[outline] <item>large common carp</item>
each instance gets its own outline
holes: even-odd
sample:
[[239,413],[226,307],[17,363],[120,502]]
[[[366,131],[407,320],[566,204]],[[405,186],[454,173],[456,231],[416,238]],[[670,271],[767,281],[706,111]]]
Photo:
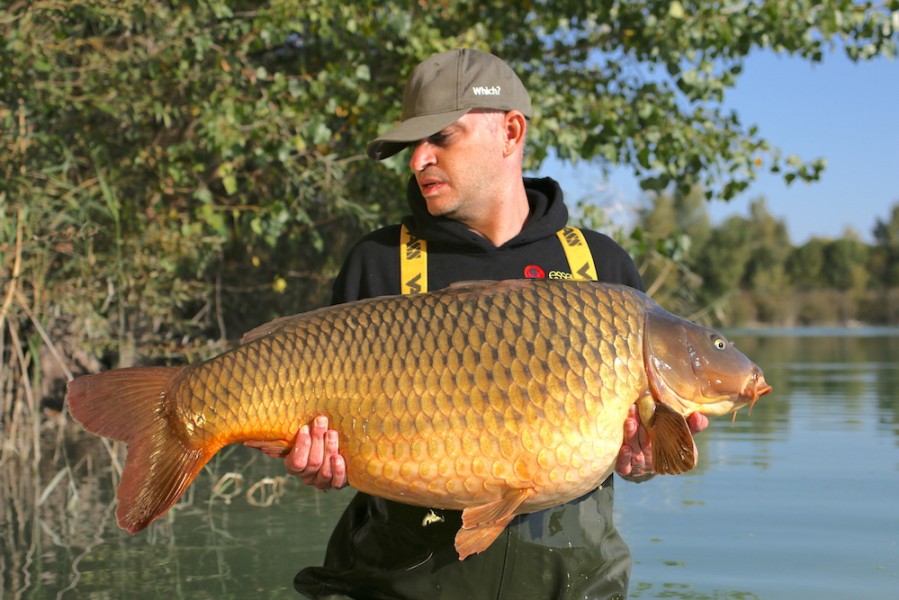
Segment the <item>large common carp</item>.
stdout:
[[732,412],[771,390],[760,369],[717,333],[665,312],[645,294],[626,287],[597,282],[518,281],[465,283],[431,293],[361,300],[280,319],[246,334],[241,345],[210,360],[187,366],[122,369],[80,377],[68,384],[70,413],[91,432],[127,443],[128,454],[118,491],[117,519],[122,528],[134,534],[169,510],[212,456],[228,444],[241,442],[274,452],[287,451],[299,425],[323,413],[337,430],[350,484],[358,490],[408,504],[465,511],[455,546],[461,558],[485,550],[514,516],[566,502],[594,489],[612,472],[623,438],[623,421],[634,402],[652,438],[654,470],[659,473],[681,473],[696,466],[696,448],[683,415],[698,411],[712,416]]

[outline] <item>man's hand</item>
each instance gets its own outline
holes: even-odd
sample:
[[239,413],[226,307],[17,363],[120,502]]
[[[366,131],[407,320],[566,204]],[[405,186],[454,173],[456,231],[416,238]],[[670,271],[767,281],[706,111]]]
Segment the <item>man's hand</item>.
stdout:
[[[630,409],[624,424],[624,441],[618,456],[615,470],[623,477],[632,481],[644,481],[653,476],[652,461],[652,449],[647,430],[640,421],[635,403]],[[698,433],[710,425],[707,417],[698,412],[690,414],[687,418],[687,424],[693,434]]]
[[303,482],[322,490],[343,488],[347,485],[346,467],[344,459],[338,452],[338,431],[328,429],[328,418],[320,414],[314,420],[311,428],[304,424],[297,433],[293,446],[284,461],[288,474],[299,477]]

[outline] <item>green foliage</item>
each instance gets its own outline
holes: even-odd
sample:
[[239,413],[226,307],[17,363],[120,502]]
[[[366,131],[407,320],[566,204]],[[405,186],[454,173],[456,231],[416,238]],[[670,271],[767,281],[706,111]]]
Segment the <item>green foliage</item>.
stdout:
[[644,189],[658,191],[676,183],[684,189],[700,183],[709,195],[729,199],[745,189],[764,166],[788,180],[816,180],[825,166],[823,158],[806,162],[773,148],[752,125],[744,125],[737,114],[724,110],[720,104],[727,90],[736,83],[748,53],[762,49],[793,54],[814,62],[822,60],[826,50],[839,43],[854,60],[895,54],[896,32],[893,16],[899,3],[892,2],[887,6],[866,3],[777,0],[751,3],[737,2],[712,3],[697,1],[674,2],[544,2],[534,22],[543,26],[548,41],[541,56],[531,58],[529,82],[539,95],[539,120],[547,123],[538,143],[553,146],[563,158],[596,158],[606,164],[628,164],[643,181]]
[[743,218],[735,216],[729,218],[713,231],[709,238],[704,255],[705,260],[696,263],[695,268],[702,278],[704,297],[708,300],[715,299],[738,289],[746,271],[746,267],[751,258],[751,241],[750,233]]
[[866,270],[868,255],[868,247],[858,239],[844,237],[833,241],[826,246],[824,252],[824,261],[827,266],[824,279],[828,286],[842,291],[863,290],[867,284],[867,274]]
[[793,248],[787,260],[787,274],[790,279],[799,290],[813,289],[822,286],[825,269],[825,249],[827,242],[820,238],[813,238],[801,246]]
[[[403,212],[405,169],[402,156],[379,165],[364,158],[365,143],[398,119],[402,87],[415,63],[436,52],[463,45],[497,52],[516,68],[533,94],[536,113],[530,137],[527,168],[535,168],[548,154],[631,168],[647,190],[703,189],[707,195],[730,199],[766,168],[790,179],[814,180],[825,163],[785,156],[756,129],[722,107],[726,91],[736,83],[747,55],[762,48],[819,61],[833,45],[859,60],[895,53],[898,0],[884,4],[801,0],[705,3],[698,0],[466,2],[285,1],[196,0],[188,3],[17,0],[0,9],[0,257],[4,341],[20,330],[17,343],[4,344],[4,365],[21,347],[20,364],[32,364],[38,323],[51,338],[115,364],[175,360],[207,354],[259,321],[327,302],[330,279],[357,236]],[[742,278],[752,250],[740,226],[704,233],[681,222],[671,238],[632,237],[630,243],[655,269],[697,247],[721,248],[702,273],[712,294],[724,295]],[[72,369],[96,368],[75,360]]]
[[899,287],[899,202],[893,206],[889,219],[877,220],[874,231],[875,247],[871,249],[871,266],[870,270],[878,284],[885,288]]
[[[645,242],[628,250],[641,261],[644,277],[657,300],[671,310],[717,324],[762,323],[777,325],[842,324],[849,322],[896,323],[895,285],[885,284],[882,275],[890,271],[889,254],[894,239],[891,226],[879,219],[874,229],[875,245],[866,245],[851,230],[838,239],[813,238],[797,248],[791,245],[785,224],[768,213],[765,200],[761,198],[751,203],[749,217],[733,216],[717,226],[709,227],[706,205],[692,203],[687,199],[698,195],[694,191],[687,196],[660,194],[650,198],[651,206],[642,211],[639,226],[631,236]],[[656,253],[646,251],[650,238]],[[898,204],[891,213],[895,219],[899,215]],[[690,223],[701,225],[691,231]],[[680,252],[666,251],[677,247]]]
[[748,234],[751,241],[750,250],[751,257],[747,263],[743,279],[743,287],[752,291],[770,295],[787,287],[786,272],[786,263],[791,247],[788,233],[785,224],[768,213],[766,201],[762,198],[754,201],[750,206],[750,216],[747,226]]

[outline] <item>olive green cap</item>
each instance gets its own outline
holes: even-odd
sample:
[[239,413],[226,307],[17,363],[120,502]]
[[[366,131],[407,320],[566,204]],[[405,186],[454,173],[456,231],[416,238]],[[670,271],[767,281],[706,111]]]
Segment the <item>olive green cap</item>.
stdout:
[[532,107],[529,95],[520,79],[506,63],[494,55],[471,49],[457,49],[430,57],[415,68],[404,90],[401,122],[393,128],[370,143],[367,149],[368,156],[376,160],[390,157],[409,145],[439,132],[473,109],[518,110],[528,118],[532,117]]

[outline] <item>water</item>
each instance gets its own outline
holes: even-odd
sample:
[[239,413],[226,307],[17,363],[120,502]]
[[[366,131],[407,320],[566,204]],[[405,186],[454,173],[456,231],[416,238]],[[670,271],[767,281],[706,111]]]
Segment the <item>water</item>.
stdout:
[[899,339],[894,332],[865,331],[863,335],[735,336],[736,343],[761,364],[776,393],[758,402],[751,417],[741,414],[732,428],[726,420],[714,419],[710,428],[699,435],[700,468],[685,476],[657,478],[647,485],[618,487],[619,525],[634,554],[632,598],[835,599],[892,599],[899,591],[899,476]]
[[[631,598],[748,599],[893,599],[899,589],[899,336],[896,330],[819,331],[815,332],[733,332],[736,344],[760,364],[776,391],[758,402],[750,417],[743,410],[732,426],[728,418],[717,418],[698,438],[700,456],[698,469],[682,476],[656,478],[645,484],[618,483],[616,519],[634,554]],[[237,448],[213,463],[181,504],[147,530],[133,537],[115,527],[107,450],[92,438],[68,441],[65,456],[74,476],[59,475],[61,460],[34,471],[16,472],[7,464],[0,473],[0,598],[296,598],[291,579],[299,567],[320,562],[328,534],[351,494],[345,491],[322,494],[285,478],[278,462],[249,449]]]

